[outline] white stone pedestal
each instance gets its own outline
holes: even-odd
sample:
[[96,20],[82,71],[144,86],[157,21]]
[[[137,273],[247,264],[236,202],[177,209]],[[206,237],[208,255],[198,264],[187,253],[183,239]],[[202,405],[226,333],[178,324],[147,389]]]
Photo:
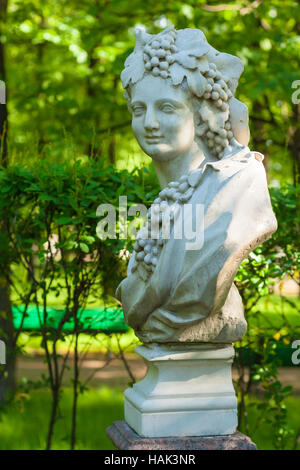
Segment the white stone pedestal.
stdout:
[[207,436],[228,435],[236,432],[237,422],[237,402],[232,382],[231,368],[234,352],[232,345],[202,344],[167,344],[161,345],[155,344],[138,346],[135,351],[147,361],[148,371],[144,379],[125,391],[125,420],[132,429],[139,435],[143,437]]

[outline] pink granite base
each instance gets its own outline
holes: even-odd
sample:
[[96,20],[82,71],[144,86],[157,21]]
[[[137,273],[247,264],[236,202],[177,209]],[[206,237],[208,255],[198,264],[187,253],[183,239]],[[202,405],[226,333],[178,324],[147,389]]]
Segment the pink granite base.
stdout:
[[141,437],[124,421],[115,421],[107,430],[107,434],[117,449],[124,450],[257,450],[256,446],[250,439],[250,438],[239,432],[225,436],[186,437],[150,438],[145,438]]

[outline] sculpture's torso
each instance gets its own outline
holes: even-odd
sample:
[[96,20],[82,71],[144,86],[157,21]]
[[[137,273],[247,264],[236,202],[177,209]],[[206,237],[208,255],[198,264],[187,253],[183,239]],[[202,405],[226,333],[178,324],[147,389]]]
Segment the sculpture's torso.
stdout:
[[186,250],[186,238],[178,239],[170,238],[161,250],[156,267],[150,275],[142,276],[141,268],[135,269],[136,262],[132,258],[128,271],[128,277],[119,285],[118,294],[122,302],[126,320],[135,330],[139,338],[144,342],[206,342],[227,343],[236,341],[242,338],[246,330],[246,326],[241,299],[233,281],[240,263],[256,247],[269,237],[276,229],[276,220],[272,211],[267,186],[264,166],[255,157],[255,153],[246,149],[215,163],[209,163],[201,171],[201,178],[189,201],[191,205],[204,204],[204,244],[200,250]]

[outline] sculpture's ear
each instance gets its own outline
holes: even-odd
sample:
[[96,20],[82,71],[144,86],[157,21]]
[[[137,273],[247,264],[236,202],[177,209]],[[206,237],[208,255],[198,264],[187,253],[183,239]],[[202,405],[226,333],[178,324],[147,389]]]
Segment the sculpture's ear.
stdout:
[[230,116],[230,120],[233,134],[235,138],[238,142],[244,146],[248,146],[249,141],[250,137],[250,132],[248,124],[248,110],[247,106],[238,100],[236,98],[232,97],[229,102]]

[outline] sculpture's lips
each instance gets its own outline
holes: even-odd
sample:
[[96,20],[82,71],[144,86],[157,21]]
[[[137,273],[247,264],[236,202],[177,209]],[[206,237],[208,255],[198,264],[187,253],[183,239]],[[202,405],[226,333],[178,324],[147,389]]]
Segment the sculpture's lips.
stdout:
[[147,142],[152,143],[156,143],[160,141],[163,137],[162,135],[146,135],[145,138]]

